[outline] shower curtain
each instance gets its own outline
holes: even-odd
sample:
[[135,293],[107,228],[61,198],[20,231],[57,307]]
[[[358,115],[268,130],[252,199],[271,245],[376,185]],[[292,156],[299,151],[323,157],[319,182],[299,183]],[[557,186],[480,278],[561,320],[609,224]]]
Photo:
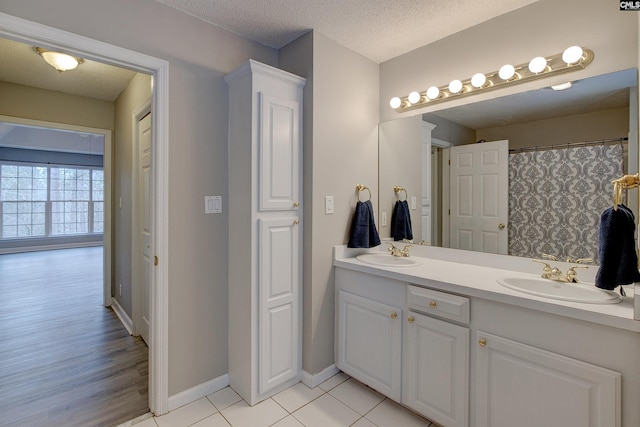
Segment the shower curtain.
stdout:
[[568,258],[592,258],[598,263],[599,218],[603,210],[612,205],[613,188],[611,182],[623,175],[623,148],[621,144],[562,148],[539,151],[528,151],[510,154],[509,165],[509,254],[539,259],[542,253],[553,255],[562,260]]

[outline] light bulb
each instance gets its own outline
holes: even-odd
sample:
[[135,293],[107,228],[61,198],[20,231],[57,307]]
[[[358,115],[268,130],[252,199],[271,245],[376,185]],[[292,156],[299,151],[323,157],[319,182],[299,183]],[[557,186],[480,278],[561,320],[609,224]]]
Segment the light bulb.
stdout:
[[582,57],[583,53],[583,49],[578,46],[571,46],[564,51],[562,55],[562,60],[567,64],[572,64],[578,62]]
[[414,91],[408,95],[408,100],[410,104],[415,104],[419,102],[421,98],[420,92]]
[[402,104],[402,100],[398,97],[391,98],[389,105],[390,103],[391,108],[395,109],[399,108]]
[[463,85],[461,81],[459,80],[453,80],[448,84],[448,89],[451,93],[455,94],[459,93],[462,89]]
[[428,99],[432,100],[439,98],[440,92],[439,88],[433,86],[429,88],[426,93]]
[[475,88],[479,88],[483,86],[486,82],[486,76],[481,73],[477,73],[473,75],[471,79],[471,83]]
[[547,64],[547,60],[543,57],[534,57],[530,62],[528,67],[531,72],[536,74],[541,72],[546,68]]
[[508,80],[512,78],[515,74],[515,69],[513,65],[507,64],[502,66],[499,70],[499,77],[503,80]]

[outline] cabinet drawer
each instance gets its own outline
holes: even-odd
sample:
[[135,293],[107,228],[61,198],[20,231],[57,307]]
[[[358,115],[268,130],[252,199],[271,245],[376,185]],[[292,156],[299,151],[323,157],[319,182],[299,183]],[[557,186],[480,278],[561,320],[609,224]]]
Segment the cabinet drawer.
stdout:
[[468,324],[470,315],[470,302],[469,298],[449,294],[438,291],[423,288],[409,285],[407,295],[407,304],[410,309],[462,323]]

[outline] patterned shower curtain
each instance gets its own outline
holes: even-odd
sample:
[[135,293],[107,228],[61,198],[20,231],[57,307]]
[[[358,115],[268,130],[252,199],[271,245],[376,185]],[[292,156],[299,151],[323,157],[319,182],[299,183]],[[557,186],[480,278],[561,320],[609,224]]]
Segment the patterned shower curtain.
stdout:
[[562,260],[568,258],[592,258],[598,263],[599,223],[601,212],[612,204],[613,189],[611,181],[623,175],[623,148],[621,144],[613,145],[586,146],[534,151],[528,151],[510,154],[509,163],[509,255],[538,258],[544,253],[556,256]]

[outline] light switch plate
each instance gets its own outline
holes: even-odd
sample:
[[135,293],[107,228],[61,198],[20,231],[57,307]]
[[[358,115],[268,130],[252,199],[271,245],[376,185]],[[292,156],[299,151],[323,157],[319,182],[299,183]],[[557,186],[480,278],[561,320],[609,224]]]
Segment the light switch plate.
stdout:
[[221,196],[205,196],[205,214],[209,214],[222,213],[222,200]]
[[325,214],[333,214],[334,212],[334,200],[333,196],[325,196]]
[[387,225],[387,212],[382,212],[381,215],[381,226],[383,226],[383,227]]
[[416,201],[417,201],[415,196],[412,196],[411,199],[411,209],[414,210],[416,209]]

